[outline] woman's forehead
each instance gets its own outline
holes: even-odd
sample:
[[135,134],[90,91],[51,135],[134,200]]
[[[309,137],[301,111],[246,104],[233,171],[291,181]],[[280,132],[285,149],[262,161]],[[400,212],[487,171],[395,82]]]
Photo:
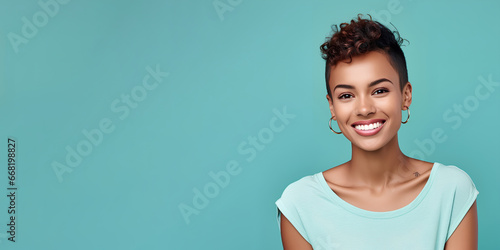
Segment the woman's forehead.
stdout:
[[384,53],[373,51],[359,56],[353,57],[351,62],[349,64],[349,59],[338,63],[336,65],[331,67],[330,78],[330,86],[334,87],[337,84],[348,84],[352,85],[357,84],[368,84],[374,80],[381,78],[386,78],[392,81],[398,79],[398,74],[397,72],[390,63],[388,56]]

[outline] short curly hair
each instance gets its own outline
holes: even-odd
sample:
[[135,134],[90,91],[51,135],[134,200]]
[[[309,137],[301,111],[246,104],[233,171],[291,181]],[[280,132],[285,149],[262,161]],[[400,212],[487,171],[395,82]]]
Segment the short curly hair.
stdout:
[[353,19],[350,23],[341,23],[339,31],[337,25],[332,26],[333,35],[327,38],[327,41],[320,46],[322,54],[322,58],[326,60],[325,71],[325,78],[328,95],[332,98],[329,83],[331,66],[334,66],[339,62],[350,58],[349,63],[352,62],[352,57],[364,54],[373,51],[381,51],[388,55],[390,63],[399,75],[400,86],[401,92],[408,81],[408,75],[405,57],[401,47],[404,40],[399,35],[397,30],[393,32],[377,21],[373,21],[370,15],[370,19],[363,19],[362,14],[358,14],[357,19]]

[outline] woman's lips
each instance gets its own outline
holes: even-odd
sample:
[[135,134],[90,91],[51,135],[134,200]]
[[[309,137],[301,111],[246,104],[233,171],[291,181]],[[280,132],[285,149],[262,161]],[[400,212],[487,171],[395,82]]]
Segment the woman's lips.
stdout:
[[356,122],[351,125],[358,134],[362,136],[369,136],[377,134],[382,128],[385,124],[385,120],[381,119],[370,119],[372,120],[360,121]]

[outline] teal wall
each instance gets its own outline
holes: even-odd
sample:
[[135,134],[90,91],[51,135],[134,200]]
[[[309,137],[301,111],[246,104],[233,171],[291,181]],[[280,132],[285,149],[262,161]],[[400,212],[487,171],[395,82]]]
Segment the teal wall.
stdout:
[[[498,17],[499,2],[407,0],[361,1],[251,1],[247,0],[145,1],[87,1],[65,0],[13,1],[1,0],[0,17],[0,160],[0,249],[281,249],[274,202],[288,184],[304,176],[328,169],[351,158],[349,142],[328,129],[329,111],[325,96],[324,63],[318,47],[330,33],[330,25],[350,20],[358,13],[370,13],[382,23],[392,22],[410,43],[404,49],[414,90],[410,121],[399,130],[402,152],[427,160],[458,166],[470,175],[480,192],[478,199],[480,249],[491,249],[497,245],[500,203],[499,125],[500,121],[500,33]],[[8,241],[9,187],[16,187],[16,243]],[[16,178],[14,186],[8,185],[7,158],[8,137],[16,141]],[[446,139],[436,140],[432,131],[442,131]]]

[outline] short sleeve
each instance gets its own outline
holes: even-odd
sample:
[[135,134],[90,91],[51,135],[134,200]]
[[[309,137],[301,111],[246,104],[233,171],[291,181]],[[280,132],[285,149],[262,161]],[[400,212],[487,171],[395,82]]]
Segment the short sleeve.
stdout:
[[469,175],[464,171],[456,167],[456,171],[454,183],[455,187],[454,188],[452,209],[451,214],[449,227],[447,237],[447,241],[456,229],[471,207],[476,199],[479,193]]
[[300,207],[302,194],[304,194],[304,190],[303,186],[299,181],[289,185],[284,191],[279,199],[275,203],[277,207],[277,216],[278,226],[281,230],[280,226],[281,224],[281,215],[283,214],[290,222],[306,241],[310,242],[301,217],[301,212]]

